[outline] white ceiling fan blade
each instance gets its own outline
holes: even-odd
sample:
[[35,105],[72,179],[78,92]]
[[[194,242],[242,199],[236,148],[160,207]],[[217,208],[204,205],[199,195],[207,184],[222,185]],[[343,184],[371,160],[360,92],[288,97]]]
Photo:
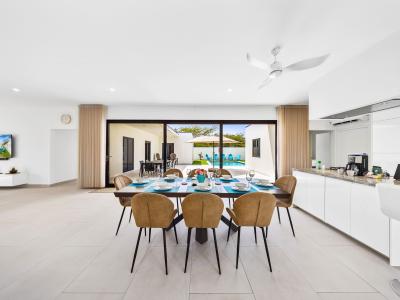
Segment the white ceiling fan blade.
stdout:
[[323,56],[307,59],[297,62],[285,67],[285,70],[295,71],[299,71],[308,69],[316,67],[320,65],[328,58],[329,54]]
[[252,58],[248,52],[246,55],[246,56],[248,63],[255,67],[256,67],[263,70],[269,70],[269,68],[270,68],[268,64],[259,60]]
[[269,84],[272,80],[273,79],[269,77],[270,78],[265,79],[258,87],[258,90],[260,90]]

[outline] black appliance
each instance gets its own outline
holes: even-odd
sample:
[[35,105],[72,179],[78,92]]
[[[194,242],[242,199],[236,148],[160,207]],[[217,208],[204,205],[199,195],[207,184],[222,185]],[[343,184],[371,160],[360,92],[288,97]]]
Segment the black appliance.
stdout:
[[364,174],[368,172],[368,155],[364,153],[365,154],[349,154],[348,157],[348,162],[346,166],[346,170],[353,170],[355,171],[355,175],[360,176],[366,175]]
[[394,179],[400,181],[400,164],[398,164],[394,177]]

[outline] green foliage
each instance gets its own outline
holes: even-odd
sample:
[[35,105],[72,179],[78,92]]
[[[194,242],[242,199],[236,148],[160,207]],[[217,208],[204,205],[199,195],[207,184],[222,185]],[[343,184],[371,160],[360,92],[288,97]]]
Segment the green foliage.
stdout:
[[208,165],[208,164],[207,160],[203,160],[205,159],[201,160],[194,160],[192,164],[195,165]]
[[205,127],[197,126],[198,125],[194,126],[182,127],[178,129],[175,129],[175,131],[185,133],[192,133],[194,137],[203,136],[210,136],[215,135],[217,128],[217,126],[209,127]]
[[233,140],[238,141],[238,143],[232,144],[227,144],[223,146],[240,147],[245,147],[245,137],[243,133],[238,133],[240,134],[224,134],[224,136]]

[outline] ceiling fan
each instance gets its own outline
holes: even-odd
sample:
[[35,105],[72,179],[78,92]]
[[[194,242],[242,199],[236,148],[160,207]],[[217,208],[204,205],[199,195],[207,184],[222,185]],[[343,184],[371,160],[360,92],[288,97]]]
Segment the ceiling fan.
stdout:
[[264,62],[251,57],[249,53],[247,53],[247,62],[253,66],[268,72],[268,78],[264,80],[258,88],[261,89],[270,83],[274,79],[280,76],[283,72],[292,71],[300,71],[316,67],[320,65],[328,58],[329,54],[317,57],[307,59],[299,61],[290,65],[283,67],[281,63],[277,60],[277,56],[282,48],[278,46],[271,49],[271,54],[273,55],[274,59],[273,63],[270,65]]

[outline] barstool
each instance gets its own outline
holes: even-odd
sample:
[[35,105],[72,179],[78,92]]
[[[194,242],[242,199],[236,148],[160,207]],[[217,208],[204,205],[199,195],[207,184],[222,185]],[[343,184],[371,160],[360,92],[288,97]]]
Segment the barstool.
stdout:
[[[380,202],[381,209],[383,214],[396,221],[400,221],[400,205],[399,201],[400,197],[400,185],[391,184],[383,183],[378,183],[376,186]],[[400,281],[397,279],[392,279],[390,283],[392,289],[400,298]]]

